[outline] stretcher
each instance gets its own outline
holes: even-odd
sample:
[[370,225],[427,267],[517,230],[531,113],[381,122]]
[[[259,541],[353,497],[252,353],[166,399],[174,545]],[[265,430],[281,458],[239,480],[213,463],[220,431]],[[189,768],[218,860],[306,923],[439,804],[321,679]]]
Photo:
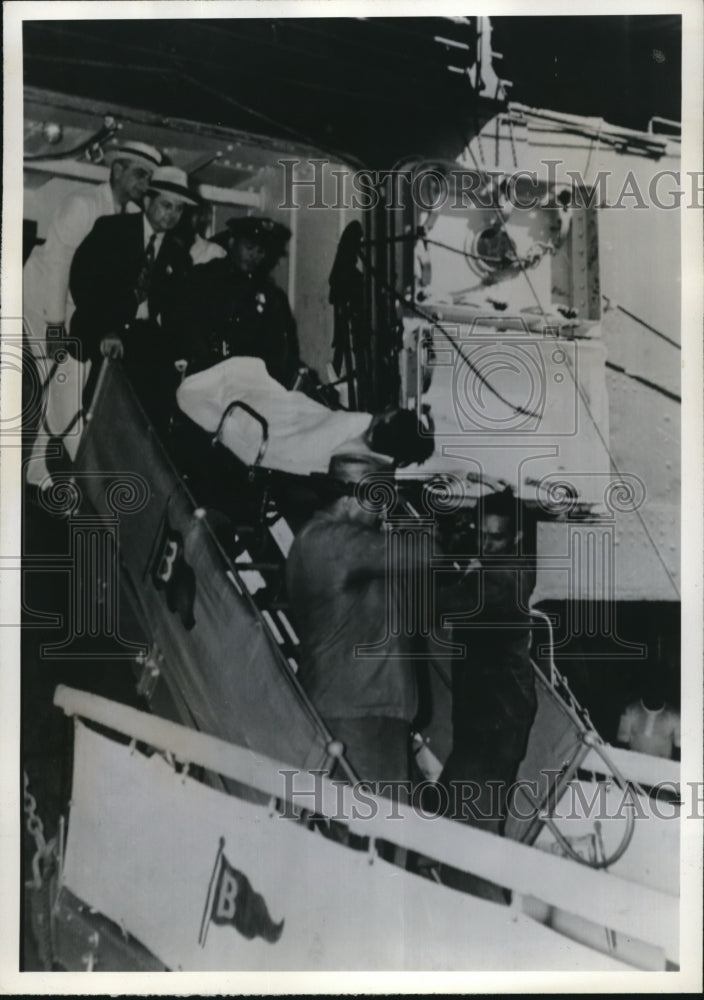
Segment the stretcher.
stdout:
[[301,392],[287,390],[268,374],[263,360],[251,357],[234,357],[184,379],[177,391],[177,405],[192,421],[211,434],[247,466],[261,466],[294,474],[327,473],[331,455],[348,441],[355,439],[368,428],[373,414],[330,409]]

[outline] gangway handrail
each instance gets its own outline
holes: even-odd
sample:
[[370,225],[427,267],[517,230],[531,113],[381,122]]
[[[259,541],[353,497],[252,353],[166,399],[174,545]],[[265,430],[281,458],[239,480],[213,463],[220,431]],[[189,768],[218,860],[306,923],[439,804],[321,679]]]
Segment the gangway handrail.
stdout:
[[[539,682],[549,685],[564,710],[573,716],[580,725],[580,741],[570,759],[536,808],[532,819],[529,824],[526,840],[535,841],[540,825],[545,824],[567,855],[575,861],[593,868],[606,869],[617,862],[625,853],[632,841],[635,830],[635,808],[627,809],[624,833],[618,845],[610,854],[597,859],[587,859],[576,851],[555,823],[554,815],[564,790],[588,758],[591,762],[600,761],[602,766],[613,778],[618,788],[626,795],[630,793],[645,794],[636,782],[627,780],[609,755],[607,746],[591,722],[588,711],[581,706],[571,691],[566,680],[557,669],[553,654],[554,644],[552,624],[548,615],[536,609],[530,609],[531,616],[540,619],[548,631],[548,655],[549,677],[545,675],[536,662],[531,658],[532,665]],[[569,700],[559,694],[558,687],[563,688]]]
[[666,758],[659,757],[605,743],[608,767],[604,766],[605,758],[591,750],[584,759],[581,765],[582,770],[599,774],[603,773],[612,774],[611,765],[616,764],[624,778],[642,789],[644,794],[648,787],[653,788],[663,784],[680,786],[680,762]]
[[[349,786],[336,787],[321,771],[301,771],[236,745],[96,695],[59,685],[53,700],[67,715],[83,717],[176,757],[184,763],[200,766],[252,787],[276,799],[310,803],[315,795],[315,812],[339,821],[341,804],[349,831],[361,836],[386,840],[461,870],[469,870],[489,880],[524,895],[529,895],[594,923],[662,948],[670,961],[679,962],[679,902],[677,897],[605,872],[596,872],[565,859],[444,818],[421,815],[411,806],[393,802],[394,816],[404,821],[391,824],[388,820],[389,800],[365,793],[365,815],[370,801],[376,810],[370,818],[362,818],[354,807],[359,804]],[[281,777],[297,777],[294,799],[285,793],[292,790]]]
[[[605,869],[616,863],[630,846],[635,830],[635,808],[627,810],[623,837],[613,852],[599,859],[587,859],[577,852],[556,825],[554,815],[564,792],[588,757],[601,760],[606,771],[614,778],[616,784],[625,795],[636,793],[645,794],[640,787],[623,776],[605,751],[606,745],[593,727],[584,727],[569,761],[564,764],[553,784],[549,786],[542,798],[534,807],[532,815],[524,817],[528,820],[528,827],[521,840],[531,844],[537,839],[541,826],[547,826],[566,854],[577,863],[598,869]],[[564,711],[573,716],[578,715],[574,707],[563,700],[532,658],[531,662],[538,681],[552,690]]]

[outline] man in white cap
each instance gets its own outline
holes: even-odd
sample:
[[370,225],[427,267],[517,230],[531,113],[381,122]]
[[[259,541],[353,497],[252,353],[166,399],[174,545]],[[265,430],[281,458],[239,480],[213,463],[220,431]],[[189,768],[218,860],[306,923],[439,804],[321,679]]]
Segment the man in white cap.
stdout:
[[182,329],[182,298],[192,264],[187,252],[172,235],[185,206],[197,204],[197,196],[190,190],[186,173],[177,167],[168,166],[155,169],[144,202],[144,212],[139,215],[123,215],[100,218],[76,252],[70,273],[70,288],[77,307],[71,326],[71,336],[81,342],[84,356],[94,362],[86,395],[90,395],[102,357],[120,358],[138,396],[160,429],[164,410],[175,389],[173,362],[183,356]]
[[[82,185],[65,199],[52,219],[44,243],[35,247],[23,270],[23,309],[26,331],[43,383],[51,370],[51,358],[57,350],[74,311],[74,304],[69,292],[69,273],[75,251],[92,229],[98,218],[125,212],[138,213],[154,169],[161,163],[162,157],[158,150],[146,143],[126,141],[106,154],[106,161],[110,166],[109,180],[99,185]],[[60,366],[62,380],[49,382],[45,402],[47,427],[40,427],[26,474],[28,482],[38,485],[50,483],[45,458],[49,432],[60,435],[69,424],[74,415],[85,373],[81,362],[62,353],[65,357]],[[78,436],[74,434],[65,441],[68,450],[77,447]]]

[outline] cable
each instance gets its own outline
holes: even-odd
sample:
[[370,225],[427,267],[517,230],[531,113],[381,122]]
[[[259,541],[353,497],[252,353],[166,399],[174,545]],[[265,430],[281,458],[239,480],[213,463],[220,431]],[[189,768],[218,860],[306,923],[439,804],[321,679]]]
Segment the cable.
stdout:
[[[545,311],[529,276],[526,271],[525,265],[521,259],[517,256],[516,260],[523,275],[528,284],[539,311],[543,319],[547,319],[547,315]],[[505,221],[501,213],[498,209],[494,208],[495,216],[502,230],[510,241],[511,237],[506,227]],[[486,175],[486,170],[480,167],[472,150],[470,144],[467,144],[467,149],[474,163],[476,170],[481,174]],[[477,139],[480,137],[477,133]]]
[[463,257],[485,263],[500,264],[506,262],[512,265],[519,262],[519,257],[496,257],[487,255],[475,254],[428,237],[425,228],[421,226],[411,233],[404,233],[397,236],[380,239],[368,239],[363,241],[363,246],[384,245],[421,240],[424,244],[436,246]]
[[641,325],[649,331],[677,349],[681,351],[681,345],[674,340],[651,325],[638,316],[628,310],[619,303],[613,301],[606,295],[602,293],[602,298],[605,302],[607,311],[612,306],[633,320]]
[[[603,434],[601,429],[592,412],[588,401],[576,377],[568,355],[565,351],[565,360],[573,382],[588,415],[591,420],[599,438],[609,457],[610,462],[617,476],[624,477]],[[680,592],[674,579],[662,557],[659,550],[639,509],[635,507],[634,512],[639,520],[648,539],[677,596],[681,597]]]
[[280,122],[232,97],[218,88],[212,86],[180,70],[178,74],[180,78],[189,82],[204,92],[216,97],[226,103],[251,116],[287,133],[292,136],[309,144],[315,146],[316,144],[310,137]]
[[622,366],[607,360],[604,366],[644,385],[649,388],[678,403],[681,403],[681,397],[675,393],[658,384],[651,381],[642,376],[629,372]]
[[443,335],[459,356],[486,388],[501,402],[515,412],[539,420],[541,415],[533,411],[512,403],[498,391],[464,353],[442,324],[412,302],[406,299],[394,288],[385,281],[360,251],[359,256],[361,261],[380,286],[392,295],[395,300],[436,329]]
[[[681,397],[659,384],[639,375],[627,371],[624,367],[606,360],[605,366],[622,374],[626,377],[638,382],[676,402],[681,404]],[[612,303],[616,308],[668,343],[680,350],[681,348],[679,344],[622,306],[618,303]],[[546,318],[546,314],[528,274],[520,257],[516,257],[516,261],[519,265],[543,318]],[[510,238],[510,234],[507,232],[503,218],[498,210],[494,211],[506,235]],[[468,145],[468,149],[477,169],[481,170],[471,149]],[[607,304],[611,302],[608,296],[602,295]],[[455,252],[468,256],[464,251],[458,250]]]
[[475,254],[423,236],[422,234],[418,234],[416,238],[422,240],[424,244],[433,245],[469,259],[487,263],[494,263],[499,264],[506,260],[513,264],[517,262],[517,258],[500,258]]
[[[604,436],[600,427],[592,412],[589,402],[575,375],[569,356],[565,354],[568,370],[577,391],[588,415],[605,450],[609,457],[610,462],[615,472],[619,477],[623,475]],[[634,512],[637,516],[649,541],[677,596],[681,596],[676,583],[659,550],[639,509],[635,508]],[[622,370],[624,374],[675,400],[682,402],[674,394],[656,384]],[[529,276],[521,264],[521,269],[543,318],[546,318],[546,314]],[[478,172],[480,169],[472,150],[468,144],[467,148]],[[638,320],[656,334],[660,332],[649,326],[644,321]],[[619,371],[619,367],[610,362],[606,362],[607,366]],[[505,224],[499,212],[496,213],[505,230]]]
[[583,175],[585,179],[588,175],[589,168],[593,152],[595,148],[598,150],[600,145],[600,138],[603,125],[604,124],[602,119],[600,119],[598,130],[596,136],[592,136],[592,139],[589,148],[584,173]]
[[[580,398],[602,444],[609,457],[610,462],[617,476],[623,478],[623,474],[599,425],[592,412],[589,401],[578,381],[575,374],[568,354],[565,351],[565,358],[568,370]],[[677,596],[680,597],[680,592],[675,581],[660,552],[639,509],[635,507],[634,512],[639,520],[648,539]],[[609,362],[604,362],[608,367],[615,367]]]
[[[178,76],[188,81],[203,91],[266,123],[309,145],[314,149],[326,152],[343,163],[350,163],[354,160],[349,154],[343,153],[330,146],[321,147],[319,141],[264,114],[233,98],[223,91],[204,82],[180,70]],[[355,161],[358,166],[359,161]]]

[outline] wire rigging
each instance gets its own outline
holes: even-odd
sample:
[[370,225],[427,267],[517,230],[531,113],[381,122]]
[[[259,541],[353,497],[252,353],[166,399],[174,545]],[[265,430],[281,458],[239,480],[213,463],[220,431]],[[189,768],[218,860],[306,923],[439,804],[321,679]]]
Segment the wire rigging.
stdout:
[[[599,438],[609,457],[610,462],[617,476],[623,478],[623,474],[599,425],[592,412],[588,399],[578,381],[570,360],[565,352],[565,357],[568,370],[582,402]],[[646,523],[638,507],[634,507],[634,512],[639,520],[650,543],[677,596],[680,597],[680,591],[654,540]]]
[[681,345],[673,339],[648,323],[640,317],[630,311],[617,302],[611,300],[609,296],[602,294],[602,298],[606,304],[607,311],[611,307],[615,308],[670,345],[681,351]]
[[677,403],[681,403],[681,397],[672,391],[640,375],[630,372],[622,366],[616,363],[606,360],[604,365],[608,368],[644,385]]
[[534,411],[515,404],[501,394],[463,351],[443,325],[430,314],[402,296],[397,290],[382,278],[363,253],[359,251],[359,257],[363,264],[381,287],[395,298],[397,302],[425,321],[434,329],[438,330],[445,338],[461,359],[470,369],[481,383],[502,403],[514,412],[536,419],[540,419],[540,415]]
[[[627,369],[612,362],[607,361],[606,366],[635,381],[681,404],[681,397],[665,387],[644,377],[628,371]],[[651,325],[616,302],[612,303],[608,296],[601,296],[606,302],[611,304],[620,311],[666,342],[680,350],[680,345],[675,341]],[[519,264],[520,269],[530,289],[539,311],[543,318],[547,320],[547,314],[538,296],[532,281],[521,258],[517,256],[515,262]],[[507,238],[511,238],[501,213],[495,209],[497,219]],[[467,149],[477,170],[482,172],[469,143],[467,143]],[[458,249],[457,253],[466,253]]]
[[[588,399],[579,383],[568,355],[565,353],[568,371],[591,422],[617,476],[623,477],[621,470],[601,429],[593,413]],[[680,597],[680,591],[674,578],[663,558],[639,509],[635,507],[634,511],[658,560],[678,597]],[[611,362],[606,361],[607,367],[619,371],[626,376],[643,383],[676,401],[681,401],[675,394],[640,376],[630,373]],[[521,271],[528,284],[542,317],[546,317],[545,311],[529,276],[521,264]],[[669,341],[669,339],[644,321],[620,307],[622,311],[656,334]],[[477,170],[481,170],[469,142],[467,148]],[[496,215],[505,231],[505,223],[499,211]]]

